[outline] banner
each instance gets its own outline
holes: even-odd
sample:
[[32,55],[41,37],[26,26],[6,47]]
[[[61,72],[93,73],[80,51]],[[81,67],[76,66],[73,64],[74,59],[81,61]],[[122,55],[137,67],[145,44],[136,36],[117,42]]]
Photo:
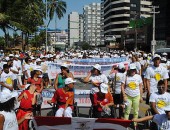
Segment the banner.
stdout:
[[[70,72],[72,72],[74,76],[74,78],[82,78],[88,75],[88,74],[92,68],[92,65],[85,65],[73,64],[69,64],[69,68]],[[55,79],[57,74],[61,72],[60,68],[61,64],[53,63],[49,63],[48,66],[48,75],[50,79]],[[119,64],[117,63],[113,64],[105,65],[101,65],[101,72],[107,76],[108,76],[113,66]],[[122,62],[125,64],[126,68],[128,68],[128,64],[130,63],[127,62]]]
[[109,118],[85,118],[75,117],[71,118],[59,117],[35,117],[33,120],[34,125],[36,130],[104,130],[108,129],[117,130],[127,130],[127,126],[128,128],[131,122],[130,120],[115,119]]
[[96,58],[82,59],[75,59],[71,60],[73,59],[69,60],[65,60],[69,63],[71,63],[85,65],[92,65],[96,64],[105,65],[110,64],[123,62],[127,61],[127,57],[122,57],[118,58]]

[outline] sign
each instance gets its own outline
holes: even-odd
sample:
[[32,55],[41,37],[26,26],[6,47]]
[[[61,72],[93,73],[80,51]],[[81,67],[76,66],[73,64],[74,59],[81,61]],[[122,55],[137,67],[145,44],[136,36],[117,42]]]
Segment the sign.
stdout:
[[[81,78],[86,77],[91,70],[92,69],[92,65],[86,65],[74,64],[70,64],[69,69],[71,73],[72,71],[74,78]],[[48,75],[50,79],[55,79],[57,74],[61,72],[60,67],[62,65],[55,63],[49,63],[48,71]],[[119,63],[114,63],[116,64],[102,65],[101,66],[101,72],[105,74],[107,76],[108,76],[113,66],[117,65]],[[129,63],[127,62],[122,62],[125,64],[126,68],[127,68]]]

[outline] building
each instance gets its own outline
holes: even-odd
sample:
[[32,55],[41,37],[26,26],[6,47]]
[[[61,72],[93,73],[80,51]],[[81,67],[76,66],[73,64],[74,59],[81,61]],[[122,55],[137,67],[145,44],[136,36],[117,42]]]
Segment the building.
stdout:
[[78,14],[78,12],[71,12],[68,16],[68,43],[70,47],[72,47],[76,44],[74,43],[81,42],[83,41],[83,16],[82,14]]
[[[122,43],[122,31],[127,32],[129,29],[130,20],[135,19],[133,20],[143,17],[148,18],[146,17],[151,17],[151,15],[152,14],[148,13],[152,11],[150,5],[151,7],[152,3],[151,0],[102,0],[101,9],[102,7],[102,22],[104,23],[103,28],[104,37],[111,36],[115,36],[116,38],[116,42],[118,43]],[[135,37],[137,34],[138,29],[134,29],[134,31],[131,31],[134,35],[132,43],[135,44],[136,40]]]
[[156,25],[155,32],[156,33],[155,37],[157,42],[157,46],[161,46],[157,48],[168,46],[166,47],[170,47],[170,8],[169,10],[170,6],[170,1],[168,0],[164,0],[163,2],[160,0],[154,0],[154,3],[152,3],[156,6],[160,6],[158,7],[160,8],[156,9],[156,12],[160,11],[160,13],[156,14],[156,21],[155,19],[156,24],[154,25]]
[[84,37],[84,41],[88,43],[92,46],[98,46],[102,44],[102,36],[101,29],[102,31],[101,24],[101,4],[99,3],[91,3],[93,4],[85,5],[83,9],[84,21],[84,27],[83,31]]

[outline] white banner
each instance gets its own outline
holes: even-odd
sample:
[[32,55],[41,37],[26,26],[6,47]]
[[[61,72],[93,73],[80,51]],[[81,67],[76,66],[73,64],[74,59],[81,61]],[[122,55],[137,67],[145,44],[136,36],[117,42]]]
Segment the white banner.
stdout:
[[[83,65],[73,64],[69,64],[69,68],[70,72],[72,72],[75,78],[82,78],[88,75],[88,74],[92,68],[92,65]],[[48,75],[50,79],[55,79],[57,74],[61,72],[60,68],[61,64],[53,63],[49,63],[48,66]],[[106,75],[107,76],[108,76],[113,66],[119,64],[117,63],[113,64],[107,65],[101,65],[101,69],[102,73]],[[127,68],[129,63],[127,62],[122,62],[125,64],[126,68]]]

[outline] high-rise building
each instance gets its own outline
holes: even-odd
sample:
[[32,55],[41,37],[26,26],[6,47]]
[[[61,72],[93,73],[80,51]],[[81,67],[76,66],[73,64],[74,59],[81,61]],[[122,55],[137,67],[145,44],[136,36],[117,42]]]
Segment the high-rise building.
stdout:
[[72,47],[76,44],[74,43],[81,42],[83,41],[83,16],[82,14],[78,14],[78,12],[71,12],[68,16],[68,42],[70,47]]
[[155,37],[158,45],[159,43],[166,44],[169,48],[170,46],[170,8],[169,10],[170,6],[170,0],[163,0],[165,1],[157,0],[152,0],[154,1],[153,5],[158,6],[160,7],[156,9],[156,12],[160,11],[158,12],[161,12],[155,15],[156,16],[155,23],[156,21],[155,32],[156,33]]
[[93,4],[85,5],[83,9],[84,21],[84,41],[88,42],[91,46],[97,46],[102,44],[101,26],[101,4],[99,3],[91,3]]
[[[104,32],[103,32],[105,37],[108,35],[112,35],[116,37],[116,42],[121,43],[121,35],[122,31],[126,31],[129,26],[131,18],[132,19],[137,19],[141,17],[146,17],[144,18],[151,17],[151,15],[152,14],[148,13],[152,11],[150,5],[151,7],[152,3],[151,0],[102,0],[101,9],[102,7],[102,22],[104,23],[103,28]],[[135,43],[135,40],[134,41]]]

